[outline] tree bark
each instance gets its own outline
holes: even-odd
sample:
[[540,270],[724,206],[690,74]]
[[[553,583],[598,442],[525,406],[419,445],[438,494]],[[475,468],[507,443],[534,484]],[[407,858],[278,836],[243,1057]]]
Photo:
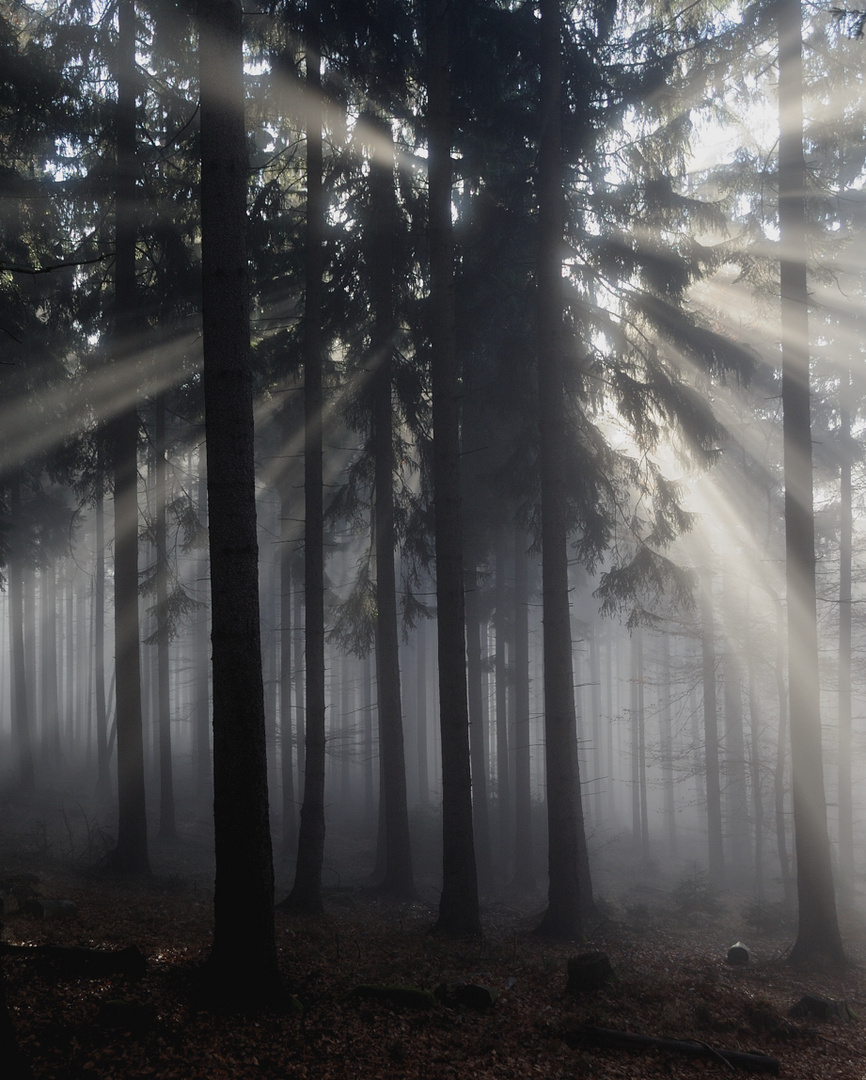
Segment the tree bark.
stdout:
[[514,554],[515,576],[514,609],[514,686],[515,800],[515,850],[514,885],[531,891],[535,886],[533,859],[531,779],[531,754],[528,609],[529,602],[527,537],[520,524],[514,526]]
[[512,697],[508,663],[510,654],[513,661],[512,619],[508,610],[507,598],[508,594],[507,577],[510,561],[507,549],[508,534],[504,526],[497,530],[495,578],[495,650],[494,663],[496,742],[496,785],[497,793],[499,868],[504,877],[513,851],[513,801],[511,787],[511,758],[509,742],[509,705]]
[[803,152],[803,98],[800,0],[778,0],[780,137],[779,144],[779,207],[781,260],[782,390],[783,415],[789,688],[794,823],[797,860],[798,933],[789,961],[804,964],[819,960],[841,964],[844,954],[838,923],[827,824],[820,722],[810,400],[806,226],[806,173]]
[[[294,730],[300,737],[300,726],[292,723],[294,670],[300,668],[302,657],[293,657],[292,592],[298,585],[293,579],[293,545],[296,541],[292,512],[291,471],[285,466],[280,475],[278,485],[280,504],[280,553],[279,566],[280,588],[280,693],[280,752],[282,807],[281,824],[281,842],[283,858],[296,858],[297,830],[297,816],[293,758]],[[284,447],[290,446],[296,430],[294,411],[287,405],[283,408],[281,423]]]
[[15,531],[10,547],[7,571],[9,596],[9,614],[12,728],[17,787],[20,794],[31,795],[35,787],[35,769],[31,725],[27,699],[27,683],[25,667],[23,577],[24,571],[23,536],[21,502],[21,474],[17,469],[10,477],[10,515]]
[[[196,610],[194,659],[195,673],[194,751],[196,798],[200,806],[212,802],[213,789],[210,726],[210,664],[208,627],[209,617],[209,606],[204,598],[209,594],[209,582],[210,568],[208,552],[205,547],[197,561],[199,580],[203,585],[203,595]],[[205,454],[200,451],[197,501],[199,520],[203,528],[207,530],[207,478]]]
[[443,802],[443,883],[436,929],[451,933],[479,934],[481,929],[473,828],[466,663],[459,441],[458,377],[454,335],[454,297],[451,210],[452,191],[449,50],[449,0],[426,0],[428,106],[427,111],[430,286],[429,309],[433,410],[433,489],[435,509],[435,546],[439,693]]
[[[135,404],[125,408],[110,424],[113,465],[114,529],[115,668],[116,672],[118,818],[117,844],[111,860],[116,871],[125,875],[149,875],[143,744],[138,587],[138,416]],[[118,7],[118,68],[115,296],[115,365],[133,364],[137,315],[135,252],[137,222],[135,105],[135,12],[133,0],[120,0]]]
[[212,618],[213,694],[213,767],[216,870],[213,943],[205,969],[212,992],[232,1004],[268,997],[279,990],[273,914],[274,885],[268,803],[264,707],[261,656],[255,490],[253,380],[249,346],[249,294],[246,242],[246,202],[248,179],[243,73],[242,18],[240,0],[220,0],[199,5],[201,91],[203,338]]
[[384,874],[379,886],[390,895],[407,898],[414,895],[414,888],[408,814],[401,688],[395,554],[398,542],[394,517],[394,421],[392,403],[393,364],[396,330],[394,315],[394,247],[397,211],[390,127],[384,123],[377,125],[380,137],[372,153],[370,170],[371,230],[369,249],[373,322],[370,345],[374,474],[373,530],[376,572],[376,604],[375,647],[382,787],[380,794],[384,805]]
[[561,96],[561,6],[559,0],[541,0],[541,105],[538,168],[539,238],[537,278],[538,294],[538,399],[540,440],[544,700],[549,852],[548,906],[540,929],[545,933],[569,939],[580,937],[593,906],[581,800],[573,678],[568,572],[564,460],[566,417],[562,354],[563,303],[561,278],[564,204],[562,175]]
[[107,714],[105,676],[105,538],[104,515],[104,441],[101,431],[98,436],[96,468],[95,523],[95,566],[93,602],[95,606],[94,617],[94,644],[95,702],[97,766],[96,796],[101,803],[109,798],[111,789],[110,764],[107,741]]
[[304,461],[305,523],[304,561],[305,731],[304,783],[294,884],[285,905],[302,913],[317,914],[323,911],[322,885],[325,833],[324,801],[326,754],[325,634],[324,625],[324,527],[322,426],[323,422],[323,365],[322,310],[324,256],[323,249],[324,220],[320,32],[318,2],[308,4],[306,30],[306,106],[307,186],[304,317],[303,321],[305,454]]
[[482,639],[485,635],[480,613],[480,598],[478,572],[474,552],[469,551],[466,556],[466,583],[465,602],[466,624],[467,684],[472,784],[473,825],[479,884],[484,891],[490,889],[492,878],[492,864],[488,786],[487,722],[483,690]]
[[702,574],[701,591],[701,634],[704,734],[705,785],[707,809],[708,851],[708,872],[710,880],[716,887],[724,884],[725,874],[722,822],[715,661],[715,635],[713,614],[712,571],[708,570]]
[[660,745],[664,817],[664,830],[667,837],[668,853],[671,858],[675,858],[677,854],[677,838],[675,804],[673,728],[672,721],[671,688],[671,652],[669,631],[662,629],[659,636],[661,646],[660,683],[661,690],[660,715]]
[[170,632],[167,615],[169,574],[167,544],[166,416],[165,395],[160,392],[155,401],[155,483],[156,487],[155,526],[157,644],[157,696],[160,799],[159,838],[175,839],[176,832],[171,737],[171,706],[169,662]]

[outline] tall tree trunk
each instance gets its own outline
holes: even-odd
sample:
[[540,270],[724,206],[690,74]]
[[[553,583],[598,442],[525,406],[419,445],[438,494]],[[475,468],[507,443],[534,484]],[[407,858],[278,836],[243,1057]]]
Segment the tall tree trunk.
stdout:
[[850,394],[850,372],[845,371],[840,406],[840,498],[838,692],[838,739],[839,865],[840,881],[846,898],[850,901],[855,881],[854,860],[852,780],[852,539],[853,532],[851,412],[848,401]]
[[41,574],[40,602],[41,608],[41,668],[42,720],[43,730],[42,745],[49,763],[56,767],[61,764],[61,744],[60,740],[57,656],[56,573],[56,565],[53,558],[49,558]]
[[473,825],[479,883],[483,890],[491,888],[492,864],[488,788],[487,722],[483,690],[482,637],[487,638],[481,620],[479,582],[474,552],[467,551],[465,607],[466,616],[467,689],[470,732],[470,756],[472,780]]
[[428,104],[427,108],[430,287],[429,318],[431,348],[433,413],[433,491],[435,510],[435,547],[439,691],[443,802],[443,884],[436,927],[444,932],[478,934],[481,929],[473,828],[465,640],[462,523],[460,480],[458,378],[454,333],[454,295],[451,214],[452,189],[449,48],[449,0],[425,0]]
[[304,479],[305,505],[304,578],[305,603],[305,748],[303,801],[301,806],[295,881],[285,904],[295,910],[316,915],[323,910],[322,885],[325,833],[324,803],[326,752],[325,634],[324,617],[323,455],[322,444],[323,406],[323,364],[322,309],[324,260],[323,245],[324,219],[320,34],[318,1],[313,0],[307,5],[306,46],[306,109],[307,183],[304,332],[304,415],[305,437]]
[[10,477],[10,516],[16,531],[10,548],[7,572],[9,595],[9,621],[11,664],[11,699],[13,743],[15,756],[17,790],[24,795],[32,794],[35,787],[35,771],[31,725],[27,697],[27,680],[25,666],[23,571],[24,558],[21,501],[21,475],[16,469]]
[[[124,409],[110,424],[113,463],[115,647],[117,731],[118,831],[112,864],[120,874],[149,875],[144,767],[138,590],[138,416],[135,404]],[[133,363],[137,315],[135,252],[137,222],[135,105],[135,12],[133,0],[120,0],[118,7],[118,71],[115,293],[115,363],[119,366]]]
[[715,634],[713,612],[712,572],[708,569],[702,576],[701,599],[701,640],[704,726],[704,768],[707,814],[708,846],[708,872],[710,881],[717,886],[724,884],[725,874],[722,822],[715,661]]
[[747,664],[748,694],[750,726],[750,768],[754,830],[754,893],[759,900],[765,897],[764,881],[764,810],[761,779],[762,766],[760,738],[760,716],[756,666],[757,642],[754,642],[754,647],[749,650]]
[[[210,733],[210,663],[208,625],[209,619],[209,606],[206,599],[209,592],[210,565],[208,552],[205,546],[197,561],[200,594],[195,620],[195,643],[194,652],[195,672],[194,751],[196,800],[201,805],[212,802],[213,790],[211,742]],[[207,529],[207,477],[205,456],[200,451],[197,500],[199,520],[203,528]]]
[[557,937],[579,938],[593,907],[581,797],[574,696],[568,574],[565,463],[566,430],[565,387],[562,359],[562,256],[564,207],[561,136],[561,32],[562,16],[560,0],[541,0],[541,107],[538,164],[539,236],[538,263],[538,398],[540,441],[544,697],[549,853],[548,907],[540,929]]
[[514,554],[515,576],[514,607],[514,718],[515,770],[515,817],[514,884],[529,891],[535,887],[533,860],[531,780],[531,754],[528,611],[529,603],[527,537],[521,526],[517,523],[514,528]]
[[104,440],[100,433],[97,448],[95,511],[95,584],[93,600],[94,606],[94,659],[97,768],[96,795],[100,803],[109,799],[111,790],[110,761],[107,742],[107,715],[105,675],[105,556],[104,491]]
[[778,706],[777,744],[774,771],[774,811],[781,882],[786,910],[793,916],[794,910],[794,886],[787,843],[787,816],[785,806],[786,782],[786,767],[788,732],[788,699],[785,675],[786,633],[781,600],[777,596],[770,594],[774,605],[776,622],[776,645],[774,666]]
[[660,683],[661,690],[660,715],[660,745],[663,798],[664,826],[667,839],[669,856],[674,859],[677,854],[677,837],[675,807],[673,734],[671,696],[671,665],[670,632],[663,629],[659,636],[661,646]]
[[373,324],[370,343],[374,477],[373,535],[375,544],[376,592],[375,658],[378,693],[379,747],[382,764],[382,788],[380,793],[384,806],[384,874],[380,887],[390,895],[412,897],[414,889],[408,814],[401,690],[395,553],[398,545],[394,515],[394,423],[392,403],[393,361],[396,331],[394,316],[394,251],[397,211],[390,127],[384,123],[377,125],[379,136],[370,164],[371,232],[369,246]]
[[174,839],[176,834],[171,735],[171,704],[169,663],[170,633],[168,622],[168,580],[169,574],[167,544],[166,420],[165,395],[160,392],[155,401],[155,533],[157,633],[157,695],[160,801],[159,838]]
[[731,876],[738,878],[740,883],[747,881],[750,874],[749,862],[741,862],[742,856],[749,849],[748,790],[747,784],[743,710],[743,667],[738,646],[742,638],[742,628],[737,625],[737,614],[741,609],[742,599],[733,574],[726,574],[723,581],[725,615],[724,654],[724,706],[725,728],[724,742],[726,762],[725,773],[725,785],[727,828],[732,859]]
[[246,215],[248,168],[244,109],[242,13],[239,0],[199,3],[201,93],[203,345],[212,613],[214,822],[216,865],[213,941],[206,968],[215,996],[234,1003],[267,998],[279,989],[273,913],[274,883],[269,815],[258,586],[252,369],[249,345],[249,309]]
[[428,707],[426,621],[422,620],[418,625],[416,633],[416,696],[417,763],[419,803],[423,807],[428,806],[430,797],[429,788],[428,741]]
[[[280,683],[280,754],[282,805],[281,826],[281,844],[283,859],[296,858],[297,820],[293,756],[293,654],[292,593],[297,586],[293,579],[293,546],[295,534],[292,512],[291,474],[289,468],[283,468],[278,483],[280,503],[280,556],[279,567],[280,589],[280,639],[279,643]],[[284,406],[282,417],[283,446],[290,445],[295,433],[294,411]],[[299,669],[301,658],[296,656],[294,668]],[[294,730],[299,733],[299,727],[295,726]]]
[[806,227],[806,173],[803,155],[803,98],[800,0],[778,0],[780,136],[779,145],[779,205],[781,260],[782,390],[784,454],[786,558],[788,621],[789,703],[791,739],[794,825],[797,857],[798,934],[790,956],[791,963],[807,963],[818,959],[841,964],[844,955],[837,915],[827,823],[821,738],[816,604],[809,363]]
[[496,745],[496,782],[497,792],[499,865],[504,877],[513,852],[513,806],[510,777],[511,767],[508,726],[509,718],[510,685],[508,664],[509,651],[513,654],[512,622],[507,606],[507,573],[510,562],[507,547],[508,533],[502,526],[497,532],[495,578],[495,654],[494,658]]

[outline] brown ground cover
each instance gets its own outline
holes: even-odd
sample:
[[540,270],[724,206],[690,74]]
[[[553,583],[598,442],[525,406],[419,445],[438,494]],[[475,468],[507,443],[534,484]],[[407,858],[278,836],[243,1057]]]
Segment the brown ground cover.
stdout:
[[[395,905],[356,885],[328,889],[326,918],[314,922],[277,914],[277,930],[282,970],[294,998],[292,1008],[229,1016],[195,1006],[194,970],[207,954],[211,927],[210,895],[201,875],[165,874],[146,886],[125,885],[51,863],[41,867],[37,889],[45,897],[75,901],[76,914],[37,918],[13,910],[7,914],[3,938],[8,943],[73,945],[114,949],[136,944],[148,962],[144,977],[60,978],[50,964],[17,955],[4,957],[8,999],[21,1044],[38,1078],[139,1078],[227,1080],[294,1078],[476,1080],[724,1076],[736,1072],[720,1058],[694,1059],[666,1049],[639,1051],[582,1044],[570,1034],[578,1025],[593,1025],[773,1056],[780,1061],[780,1076],[802,1080],[859,1080],[866,1075],[866,984],[863,926],[852,918],[845,920],[845,934],[853,964],[843,972],[792,971],[783,958],[791,933],[771,926],[755,931],[732,902],[671,916],[670,903],[610,904],[607,918],[583,945],[543,941],[532,932],[540,909],[521,899],[487,906],[483,940],[455,941],[430,934],[435,912],[429,900]],[[616,976],[605,988],[578,996],[566,992],[567,958],[587,948],[608,953]],[[846,1020],[788,1014],[806,993],[844,1002],[855,1013]],[[748,942],[752,960],[742,969],[726,964],[727,947],[736,939]],[[435,992],[444,986],[437,999],[395,991],[406,987]],[[459,990],[466,985],[487,987],[488,995]]]

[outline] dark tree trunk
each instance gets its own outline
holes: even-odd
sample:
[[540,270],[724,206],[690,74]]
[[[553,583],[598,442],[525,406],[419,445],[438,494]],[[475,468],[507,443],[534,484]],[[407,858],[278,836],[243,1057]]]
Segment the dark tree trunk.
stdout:
[[167,543],[166,418],[165,397],[162,393],[157,396],[155,404],[155,533],[157,633],[157,693],[160,800],[159,837],[163,839],[175,839],[176,833],[171,738],[171,706],[169,660],[170,636],[168,621],[168,581],[169,575]]
[[565,464],[566,426],[565,391],[562,360],[562,254],[564,209],[561,136],[561,6],[559,0],[541,0],[541,107],[538,164],[539,236],[538,263],[538,398],[540,438],[544,700],[549,851],[548,907],[541,926],[542,932],[569,939],[579,938],[593,906],[580,789],[573,678],[568,571]]
[[482,638],[486,636],[481,620],[479,582],[474,554],[467,552],[466,590],[465,597],[468,709],[470,729],[470,753],[472,784],[473,823],[479,884],[486,891],[491,887],[492,867],[489,804],[488,797],[488,758],[487,751],[488,737],[483,688]]
[[781,882],[786,909],[790,914],[794,913],[794,887],[787,841],[788,824],[786,810],[786,767],[788,732],[788,699],[785,675],[786,635],[781,601],[776,595],[770,595],[774,605],[776,621],[776,645],[774,666],[778,706],[778,729],[776,755],[774,770],[774,811]]
[[677,854],[677,839],[675,805],[673,732],[671,700],[671,674],[670,633],[663,629],[660,634],[661,651],[660,680],[661,692],[660,713],[660,746],[663,795],[664,826],[668,844],[668,854],[674,859]]
[[754,893],[757,898],[763,899],[765,895],[764,882],[764,812],[761,781],[762,769],[760,734],[761,729],[757,683],[756,660],[759,651],[755,640],[754,647],[749,650],[747,664],[748,693],[750,728],[750,769],[754,831]]
[[420,805],[426,807],[429,803],[428,726],[427,728],[428,707],[426,622],[422,621],[418,625],[416,635],[416,712],[418,795]]
[[711,882],[718,887],[724,883],[725,873],[722,825],[715,659],[715,637],[713,613],[712,572],[708,570],[703,576],[701,595],[701,639],[704,728],[704,773],[707,809],[708,851],[708,872]]
[[629,641],[630,673],[629,684],[629,701],[630,767],[632,851],[635,856],[641,855],[641,760],[640,745],[641,739],[640,730],[642,723],[639,701],[639,668],[637,654],[637,642],[633,631]]
[[42,569],[40,595],[41,619],[41,697],[42,743],[43,753],[48,763],[56,767],[61,763],[57,658],[56,575],[56,565],[51,557]]
[[9,597],[9,614],[12,728],[17,791],[25,795],[31,794],[35,787],[35,771],[31,725],[27,697],[27,683],[25,663],[23,579],[24,575],[23,534],[21,507],[21,479],[19,471],[14,471],[10,480],[10,516],[16,531],[11,542],[7,570]]
[[[138,590],[138,443],[139,427],[137,410],[134,404],[124,409],[110,424],[113,469],[114,527],[115,666],[116,674],[118,816],[117,843],[111,860],[116,871],[126,875],[149,875],[144,768]],[[118,75],[115,291],[115,365],[133,364],[137,315],[135,267],[136,218],[135,51],[135,12],[133,0],[121,0],[118,6]]]
[[110,798],[111,788],[110,763],[107,741],[107,714],[105,676],[105,539],[104,516],[104,453],[103,438],[100,432],[97,450],[95,512],[95,534],[94,617],[94,658],[97,767],[96,793],[98,801],[103,802]]
[[[297,821],[293,753],[293,654],[292,593],[297,586],[293,579],[293,545],[296,541],[292,512],[291,473],[287,466],[282,472],[279,481],[280,513],[280,561],[279,565],[280,587],[280,752],[282,803],[281,828],[281,844],[283,859],[296,859]],[[290,445],[296,431],[294,411],[284,406],[282,417],[283,446]],[[295,657],[295,668],[300,669],[301,657]]]
[[375,543],[377,616],[375,630],[375,647],[382,788],[379,793],[384,805],[384,875],[380,884],[384,892],[407,898],[415,894],[409,832],[400,674],[399,642],[395,556],[397,541],[394,516],[394,424],[392,404],[393,361],[396,329],[394,319],[394,248],[397,212],[393,154],[388,126],[381,123],[370,166],[371,232],[369,243],[373,321],[371,340],[372,437],[374,468],[373,534]]
[[635,845],[643,863],[648,864],[650,856],[648,813],[645,693],[645,660],[643,630],[637,626],[632,635],[633,691],[633,728],[635,737],[633,747],[636,754],[636,794],[639,805],[637,817],[638,833],[635,837]]
[[[212,802],[213,789],[212,778],[212,760],[210,730],[210,664],[208,627],[209,609],[206,598],[209,593],[209,582],[210,568],[208,552],[205,547],[197,561],[201,593],[195,619],[195,645],[194,649],[195,667],[194,748],[196,799],[201,806]],[[200,453],[197,502],[199,520],[203,527],[207,528],[207,476],[204,455]]]
[[781,262],[782,387],[785,497],[786,573],[788,620],[789,706],[791,738],[794,825],[797,859],[798,933],[790,957],[791,963],[807,963],[819,959],[839,964],[845,958],[838,924],[827,822],[821,739],[816,604],[809,363],[806,227],[806,172],[803,154],[803,98],[800,0],[778,0],[780,136],[779,145],[779,203]]
[[473,827],[466,664],[459,442],[458,376],[454,334],[454,295],[451,214],[452,189],[449,48],[449,0],[426,0],[427,66],[428,100],[427,109],[430,285],[429,318],[431,348],[433,412],[433,492],[435,508],[435,547],[440,725],[442,754],[443,874],[437,928],[445,932],[479,934],[481,928]]
[[527,890],[535,889],[535,880],[533,858],[531,780],[531,755],[528,610],[529,604],[527,539],[524,529],[515,524],[514,542],[515,589],[514,594],[514,733],[515,755],[515,808],[514,885]]
[[503,526],[497,534],[495,578],[495,651],[494,662],[496,741],[496,787],[497,791],[499,868],[504,877],[513,853],[513,804],[510,778],[509,715],[509,704],[511,697],[508,665],[509,653],[513,654],[512,620],[507,605],[507,574],[510,561],[507,550],[508,533]]
[[732,574],[723,578],[725,616],[724,653],[724,704],[725,786],[727,829],[732,860],[728,879],[736,873],[742,885],[749,877],[749,866],[739,855],[749,849],[749,823],[743,707],[743,667],[738,646],[742,638],[742,630],[737,621],[737,614],[741,609],[742,599]]
[[305,509],[304,574],[305,610],[305,748],[303,801],[301,806],[295,881],[285,904],[293,910],[316,915],[323,910],[322,880],[325,834],[324,800],[326,753],[325,635],[324,622],[323,452],[322,445],[323,404],[323,364],[322,309],[324,259],[323,246],[324,219],[320,34],[318,4],[312,1],[307,8],[306,49],[307,183],[304,332],[304,410],[305,444],[304,475]]
[[273,914],[274,884],[269,818],[258,588],[252,371],[249,346],[248,271],[246,244],[246,201],[248,178],[243,76],[242,15],[239,0],[220,0],[199,5],[201,91],[203,342],[211,581],[213,674],[213,768],[216,871],[213,945],[205,968],[216,997],[235,1003],[267,998],[279,988]]

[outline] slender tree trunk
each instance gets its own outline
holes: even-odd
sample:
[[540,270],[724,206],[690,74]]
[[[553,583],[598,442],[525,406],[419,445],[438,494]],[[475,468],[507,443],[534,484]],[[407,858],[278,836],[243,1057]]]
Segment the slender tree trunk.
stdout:
[[777,7],[779,42],[779,100],[780,104],[779,195],[782,319],[782,395],[783,413],[789,685],[794,820],[797,861],[798,933],[789,959],[796,964],[822,960],[841,964],[844,955],[837,915],[827,823],[821,739],[816,603],[809,362],[806,226],[806,173],[803,155],[803,98],[800,0],[779,0]]
[[418,772],[419,802],[423,808],[429,805],[430,795],[429,791],[428,732],[427,720],[428,712],[426,622],[421,620],[416,630],[416,723],[418,746],[417,766]]
[[301,807],[295,882],[285,905],[295,910],[316,915],[323,910],[322,880],[325,834],[324,794],[325,790],[326,741],[325,646],[324,612],[323,460],[322,437],[323,411],[323,352],[322,329],[324,197],[322,183],[322,119],[320,34],[318,3],[314,0],[307,8],[306,45],[307,184],[304,334],[304,410],[305,444],[304,479],[305,505],[304,580],[305,599],[305,758],[303,802]]
[[269,815],[258,586],[252,369],[249,345],[249,308],[246,218],[248,170],[244,108],[242,13],[239,0],[220,0],[199,5],[201,93],[203,341],[212,615],[213,683],[213,768],[216,871],[213,943],[206,967],[214,995],[233,1004],[267,998],[279,990],[273,911],[274,883]]
[[701,637],[704,727],[704,753],[708,840],[708,872],[710,881],[718,887],[724,884],[725,874],[722,822],[715,660],[715,636],[713,612],[712,573],[709,569],[702,575],[701,602]]
[[671,666],[670,633],[663,629],[659,636],[661,646],[660,683],[661,687],[660,718],[660,743],[664,820],[664,824],[669,856],[674,859],[677,854],[677,837],[675,807],[673,734],[671,700]]
[[786,910],[793,915],[794,911],[794,885],[787,843],[787,817],[785,808],[787,743],[788,739],[788,698],[785,674],[786,641],[785,624],[781,602],[777,596],[771,596],[775,608],[776,624],[776,645],[774,665],[778,706],[778,729],[776,756],[774,771],[774,810],[780,873]]
[[40,599],[41,705],[43,753],[48,763],[56,768],[61,764],[61,748],[59,728],[59,706],[57,660],[56,574],[56,564],[52,557],[48,559],[41,573]]
[[[280,512],[280,695],[280,752],[282,800],[281,841],[283,859],[297,858],[297,816],[294,775],[293,750],[294,739],[292,717],[294,672],[293,659],[292,592],[297,585],[293,581],[292,565],[295,531],[292,519],[291,474],[287,467],[281,474],[279,482]],[[282,417],[283,446],[289,446],[296,430],[292,412],[285,407]],[[295,669],[300,667],[300,657],[295,657]]]
[[174,839],[176,835],[171,733],[171,705],[169,659],[170,637],[167,608],[168,602],[167,504],[166,459],[166,414],[164,394],[160,393],[155,401],[155,482],[156,486],[155,529],[157,631],[157,668],[160,800],[159,837],[163,839]]
[[742,856],[749,848],[748,791],[747,783],[743,709],[743,668],[738,647],[743,634],[737,623],[736,613],[741,609],[742,598],[731,574],[723,578],[725,615],[724,654],[724,706],[725,728],[724,740],[726,760],[725,776],[726,814],[732,864],[731,873],[742,882],[748,880],[750,869],[747,863],[740,862]]
[[36,570],[29,562],[25,562],[23,572],[23,614],[24,660],[27,712],[32,735],[34,749],[40,732],[41,718],[37,689],[40,674],[37,664]]
[[853,528],[851,412],[848,402],[850,392],[850,372],[845,371],[840,406],[840,462],[839,623],[838,664],[838,726],[839,874],[846,898],[850,901],[855,880],[853,826],[852,765],[852,543]]
[[632,852],[636,857],[640,854],[641,819],[640,800],[640,758],[638,670],[636,641],[633,632],[630,641],[630,680],[629,693],[630,731],[630,767]]
[[31,795],[35,787],[35,772],[31,726],[27,697],[27,682],[25,664],[23,573],[23,551],[20,472],[14,471],[10,480],[10,516],[16,530],[10,549],[7,572],[9,596],[9,620],[12,679],[11,684],[12,731],[16,763],[16,781],[19,792],[24,795]]
[[428,103],[427,108],[430,282],[429,317],[432,364],[433,427],[433,470],[440,727],[441,735],[443,806],[443,884],[436,927],[444,932],[478,934],[481,929],[473,826],[466,665],[459,437],[458,375],[454,336],[454,297],[451,210],[452,189],[449,48],[449,0],[426,0],[427,64]]
[[97,450],[95,512],[95,542],[94,637],[94,652],[97,770],[96,795],[99,802],[105,802],[110,797],[111,787],[110,764],[107,741],[107,713],[105,679],[105,566],[104,481],[104,451],[103,438],[99,435]]
[[474,832],[479,883],[484,891],[490,888],[492,876],[492,865],[488,789],[487,727],[483,689],[482,639],[483,631],[480,615],[480,596],[476,561],[473,553],[467,553],[465,612],[466,616],[467,687],[470,731],[470,755],[472,778],[473,827]]
[[[204,547],[197,561],[199,605],[196,610],[194,655],[195,661],[195,675],[194,748],[196,799],[201,806],[213,801],[212,759],[210,731],[210,664],[208,627],[209,617],[209,606],[206,599],[209,592],[210,565],[208,551]],[[200,453],[197,501],[199,519],[203,528],[207,528],[207,477],[205,456]]]
[[514,650],[511,635],[512,622],[507,607],[507,572],[510,561],[507,550],[507,533],[504,527],[497,532],[495,582],[495,654],[494,659],[496,742],[496,768],[498,819],[498,842],[500,871],[505,875],[513,850],[513,806],[510,777],[510,753],[508,727],[510,690],[509,685],[508,652]]
[[515,792],[515,814],[514,885],[531,891],[535,886],[533,859],[531,780],[531,751],[528,607],[529,603],[527,537],[520,525],[515,525],[514,536],[515,593],[514,598],[514,694]]
[[750,766],[754,831],[754,893],[759,900],[765,897],[764,879],[764,811],[761,778],[762,761],[761,757],[759,700],[755,657],[758,652],[756,641],[753,648],[749,650],[747,665],[748,693],[750,728]]
[[[137,410],[134,404],[124,409],[110,424],[113,462],[114,530],[115,667],[116,671],[118,819],[117,844],[111,860],[118,873],[149,876],[144,768],[138,589],[138,441],[139,427]],[[135,48],[135,12],[133,0],[120,0],[118,7],[118,78],[115,294],[115,364],[132,364],[137,316],[135,268],[136,219]]]
[[549,852],[548,907],[540,929],[559,938],[579,938],[593,907],[580,788],[573,679],[567,548],[567,512],[565,502],[566,393],[562,365],[562,254],[564,209],[561,136],[561,32],[562,16],[560,0],[541,0],[541,109],[538,163],[539,240],[538,261],[538,397],[540,440],[544,698]]
[[375,629],[375,646],[382,786],[380,794],[384,805],[384,873],[380,888],[400,898],[414,895],[407,798],[401,687],[395,554],[398,542],[394,516],[394,421],[392,404],[393,362],[396,332],[394,317],[394,248],[397,212],[393,152],[389,127],[385,123],[378,125],[379,138],[370,163],[371,234],[369,240],[373,321],[371,339],[372,436],[374,467],[373,533],[375,548],[377,615]]

